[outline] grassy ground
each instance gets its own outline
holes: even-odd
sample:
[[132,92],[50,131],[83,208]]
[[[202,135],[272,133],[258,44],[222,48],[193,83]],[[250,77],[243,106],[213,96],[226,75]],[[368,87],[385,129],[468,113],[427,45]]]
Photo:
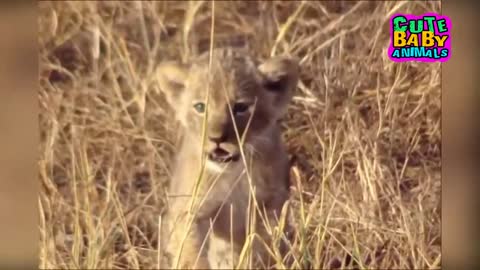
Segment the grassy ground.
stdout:
[[[297,251],[299,267],[310,265],[315,268],[439,268],[441,260],[440,195],[441,188],[440,133],[441,100],[440,65],[428,63],[392,63],[387,56],[389,37],[388,22],[390,15],[397,12],[419,14],[430,11],[439,12],[441,3],[404,1],[374,2],[337,1],[333,2],[216,2],[215,7],[215,44],[248,45],[261,59],[273,54],[287,53],[299,57],[302,65],[301,82],[285,123],[285,137],[290,153],[297,157],[291,172],[295,183],[292,193],[297,225],[301,238]],[[162,59],[186,58],[208,48],[212,10],[210,2],[41,2],[39,20],[40,80],[39,98],[41,139],[39,164],[42,187],[39,199],[41,240],[40,268],[155,268],[158,263],[158,221],[163,209],[177,129],[169,109],[153,80],[154,68]]]

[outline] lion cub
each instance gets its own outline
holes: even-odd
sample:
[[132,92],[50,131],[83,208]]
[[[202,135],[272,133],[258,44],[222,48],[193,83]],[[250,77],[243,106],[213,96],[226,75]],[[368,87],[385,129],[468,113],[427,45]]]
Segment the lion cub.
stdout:
[[[299,68],[296,61],[287,57],[275,57],[259,64],[245,52],[232,49],[217,49],[199,56],[189,63],[165,62],[158,67],[158,83],[169,103],[175,110],[175,116],[182,126],[182,140],[177,156],[169,191],[169,206],[165,218],[163,238],[170,267],[207,269],[212,268],[233,268],[238,266],[267,268],[274,267],[275,260],[282,259],[287,247],[283,241],[272,241],[272,234],[278,234],[277,225],[284,230],[280,233],[288,234],[290,226],[280,218],[288,212],[283,209],[289,195],[289,162],[286,150],[281,138],[279,120],[285,113],[297,85]],[[249,245],[243,252],[251,255],[249,260],[241,253],[245,245]],[[275,239],[286,239],[284,234]]]

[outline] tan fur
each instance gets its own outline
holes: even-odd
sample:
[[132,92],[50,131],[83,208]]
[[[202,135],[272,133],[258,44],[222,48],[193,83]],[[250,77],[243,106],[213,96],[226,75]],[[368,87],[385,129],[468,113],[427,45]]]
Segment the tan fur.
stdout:
[[[211,65],[209,70],[210,54],[205,54],[186,64],[168,62],[161,64],[158,70],[158,81],[183,128],[183,138],[177,156],[169,191],[169,207],[165,218],[167,222],[162,237],[170,258],[169,267],[192,268],[232,268],[236,266],[247,237],[247,222],[252,220],[249,216],[248,209],[254,209],[254,203],[250,197],[252,186],[258,208],[271,226],[275,228],[289,194],[289,166],[288,157],[282,140],[278,122],[285,113],[296,86],[298,74],[297,62],[287,57],[276,57],[259,64],[245,53],[230,49],[218,49],[213,51]],[[258,237],[253,243],[253,267],[273,267],[271,258],[264,246],[263,241],[271,248],[275,246],[267,229],[260,218],[259,211],[254,211],[256,224],[253,228]],[[208,155],[218,147],[228,152],[228,156],[239,157],[230,162],[217,162],[209,159]],[[207,114],[195,111],[194,105],[205,100],[209,92]],[[202,150],[202,126],[207,115],[205,144]],[[285,244],[280,241],[277,247],[284,254]],[[190,205],[195,190],[197,194],[191,210]],[[197,190],[196,185],[201,171],[203,175]],[[206,169],[202,171],[202,156],[206,161]],[[239,138],[243,138],[243,144],[239,144]],[[285,232],[291,230],[287,224]]]

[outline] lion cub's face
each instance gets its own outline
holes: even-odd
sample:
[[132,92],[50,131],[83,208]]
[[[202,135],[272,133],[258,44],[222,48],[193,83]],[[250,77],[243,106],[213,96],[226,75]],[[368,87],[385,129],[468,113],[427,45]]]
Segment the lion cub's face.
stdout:
[[[158,80],[161,88],[171,106],[175,109],[176,117],[184,126],[193,145],[201,146],[203,120],[206,120],[206,142],[204,150],[210,163],[220,165],[231,162],[237,162],[240,156],[239,139],[243,141],[245,151],[253,150],[260,143],[269,141],[264,135],[283,115],[292,96],[298,79],[298,66],[296,61],[285,57],[273,58],[257,66],[252,59],[244,55],[236,55],[233,51],[223,50],[218,50],[213,52],[211,65],[209,70],[209,55],[204,55],[189,64],[182,64],[171,62],[163,63],[158,70]],[[209,95],[207,105],[207,92]]]

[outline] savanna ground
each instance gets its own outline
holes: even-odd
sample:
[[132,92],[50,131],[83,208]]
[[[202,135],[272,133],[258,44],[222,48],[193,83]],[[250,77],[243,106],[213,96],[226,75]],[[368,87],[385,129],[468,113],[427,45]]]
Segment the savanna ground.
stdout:
[[39,164],[42,187],[39,199],[40,221],[40,268],[157,268],[161,249],[158,245],[159,217],[163,210],[178,127],[155,82],[155,67],[163,59],[185,59],[208,48],[214,9],[214,45],[249,46],[259,59],[278,54],[294,55],[301,60],[301,81],[284,124],[284,136],[290,152],[294,157],[292,198],[295,209],[295,222],[300,235],[296,248],[299,269],[308,265],[314,268],[439,268],[441,264],[440,192],[441,188],[441,138],[440,127],[441,105],[440,65],[428,63],[392,63],[386,53],[389,40],[389,16],[395,12],[418,14],[425,12],[440,12],[440,2],[389,1],[281,2],[215,2],[213,9],[211,2],[39,2],[40,89],[39,93],[41,138]]

